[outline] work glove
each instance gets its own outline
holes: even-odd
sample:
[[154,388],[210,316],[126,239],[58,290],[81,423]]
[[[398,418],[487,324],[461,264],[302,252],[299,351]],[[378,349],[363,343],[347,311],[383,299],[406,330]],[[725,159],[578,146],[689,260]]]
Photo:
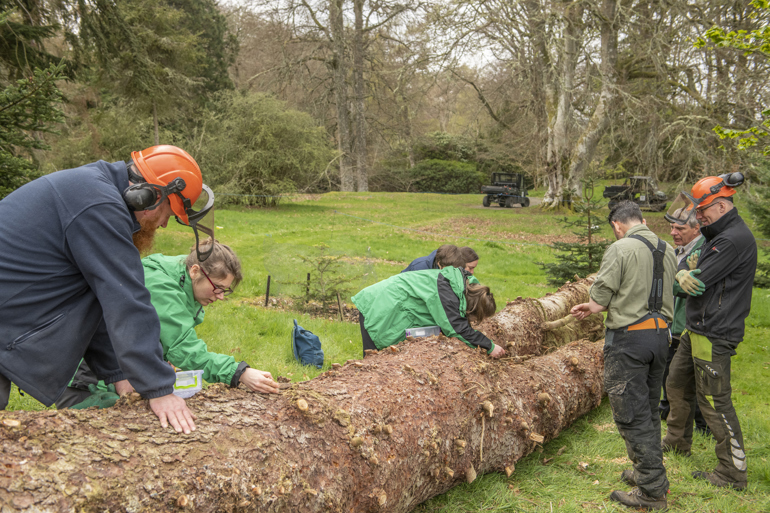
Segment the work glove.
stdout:
[[90,407],[107,408],[114,406],[119,397],[113,384],[107,385],[106,390],[99,388],[95,383],[88,386],[91,393],[91,396],[83,401],[71,407],[73,409],[85,409]]
[[686,261],[688,266],[690,270],[693,270],[697,268],[700,253],[701,249],[697,249],[699,250],[694,251],[688,256]]
[[705,290],[705,284],[694,276],[701,273],[701,269],[695,269],[693,270],[681,270],[676,275],[676,279],[683,291],[692,296],[700,296]]

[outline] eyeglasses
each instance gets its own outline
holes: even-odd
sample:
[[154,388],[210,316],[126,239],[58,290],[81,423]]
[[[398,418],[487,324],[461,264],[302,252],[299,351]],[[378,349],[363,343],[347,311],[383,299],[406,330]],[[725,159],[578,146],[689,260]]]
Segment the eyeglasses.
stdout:
[[214,294],[223,294],[225,297],[230,295],[235,291],[231,288],[223,288],[218,286],[213,283],[207,274],[202,267],[199,267],[201,271],[207,279],[212,286]]
[[696,208],[696,213],[702,213],[709,208],[711,208],[711,207],[719,204],[721,202],[715,201],[711,203],[711,204],[701,208]]

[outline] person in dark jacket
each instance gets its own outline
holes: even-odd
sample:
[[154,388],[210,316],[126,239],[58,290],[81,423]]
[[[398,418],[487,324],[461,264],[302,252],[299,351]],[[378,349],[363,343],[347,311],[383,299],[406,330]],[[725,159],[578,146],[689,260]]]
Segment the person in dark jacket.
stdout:
[[[172,146],[158,146],[131,153],[132,161],[111,163],[101,161],[48,175],[24,185],[0,201],[0,244],[5,252],[0,260],[0,337],[4,350],[0,352],[0,409],[7,406],[11,382],[48,407],[63,393],[83,357],[99,378],[115,385],[119,394],[134,389],[148,399],[163,428],[170,423],[177,432],[195,430],[194,416],[182,399],[172,394],[176,374],[164,361],[159,339],[160,324],[145,284],[140,254],[134,242],[145,246],[156,228],[166,226],[171,215],[197,231],[197,222],[213,205],[213,194],[202,182],[199,166],[185,151]],[[205,189],[209,197],[206,206],[198,213],[191,208]]]
[[401,271],[402,273],[421,270],[432,269],[440,269],[448,265],[453,265],[460,262],[461,256],[456,245],[446,244],[440,247],[426,256],[415,259],[405,269]]
[[731,400],[731,359],[744,336],[746,318],[750,312],[753,282],[757,264],[757,246],[753,235],[734,207],[731,197],[744,179],[739,173],[705,178],[694,184],[689,198],[705,239],[696,269],[690,270],[685,262],[680,265],[677,280],[688,297],[686,304],[686,331],[682,336],[679,348],[672,361],[666,386],[671,409],[667,422],[667,432],[662,442],[663,449],[690,454],[694,411],[691,405],[695,397],[716,441],[715,451],[719,463],[712,472],[695,471],[693,477],[706,480],[716,486],[743,489],[747,486],[747,462],[740,423]]
[[458,338],[471,347],[483,347],[494,359],[505,355],[504,349],[496,345],[484,335],[471,327],[471,322],[477,323],[494,314],[496,307],[493,296],[488,287],[477,284],[466,285],[469,273],[456,267],[449,266],[439,270],[425,270],[399,274],[364,289],[352,298],[360,314],[360,323],[364,349],[382,349],[406,339],[405,329],[438,325],[444,335]]

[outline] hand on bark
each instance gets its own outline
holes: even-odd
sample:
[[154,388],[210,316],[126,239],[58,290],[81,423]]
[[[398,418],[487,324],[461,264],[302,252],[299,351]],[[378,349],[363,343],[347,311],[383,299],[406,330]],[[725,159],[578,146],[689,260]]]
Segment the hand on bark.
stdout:
[[122,380],[114,383],[117,394],[122,397],[131,393],[134,392],[134,388],[129,382],[128,380]]
[[592,313],[589,307],[589,303],[583,303],[574,306],[570,311],[571,315],[578,320],[582,320]]
[[702,295],[705,289],[705,284],[694,276],[700,274],[702,270],[696,269],[692,270],[681,270],[676,275],[676,279],[684,292],[691,296],[698,296]]
[[494,349],[489,355],[490,357],[495,358],[499,358],[505,356],[506,353],[502,346],[495,344],[495,348]]
[[169,423],[178,433],[183,431],[186,435],[196,429],[194,419],[197,418],[189,409],[186,404],[184,399],[171,394],[156,398],[150,400],[150,407],[160,420],[162,427],[167,428]]
[[264,393],[279,393],[279,384],[273,381],[271,374],[269,372],[257,370],[252,368],[246,368],[240,378],[239,382],[242,383],[251,390]]
[[695,251],[694,251],[688,256],[686,261],[688,266],[690,270],[693,270],[697,268],[700,253],[700,249]]

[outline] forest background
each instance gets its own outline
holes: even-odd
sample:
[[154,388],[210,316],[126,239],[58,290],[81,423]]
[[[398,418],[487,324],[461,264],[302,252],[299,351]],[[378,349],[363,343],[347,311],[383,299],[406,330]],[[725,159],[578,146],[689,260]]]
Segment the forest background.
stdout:
[[218,202],[275,203],[279,196],[296,192],[383,191],[476,192],[492,171],[521,171],[544,190],[542,207],[558,207],[580,192],[583,177],[619,179],[632,175],[650,175],[665,183],[689,184],[701,176],[741,170],[756,185],[767,171],[769,33],[767,0],[674,2],[623,0],[572,1],[263,0],[219,4],[212,0],[0,0],[0,143],[0,197],[36,176],[98,160],[127,160],[131,151],[159,143],[175,144],[188,150],[200,163],[207,181],[218,194]]

